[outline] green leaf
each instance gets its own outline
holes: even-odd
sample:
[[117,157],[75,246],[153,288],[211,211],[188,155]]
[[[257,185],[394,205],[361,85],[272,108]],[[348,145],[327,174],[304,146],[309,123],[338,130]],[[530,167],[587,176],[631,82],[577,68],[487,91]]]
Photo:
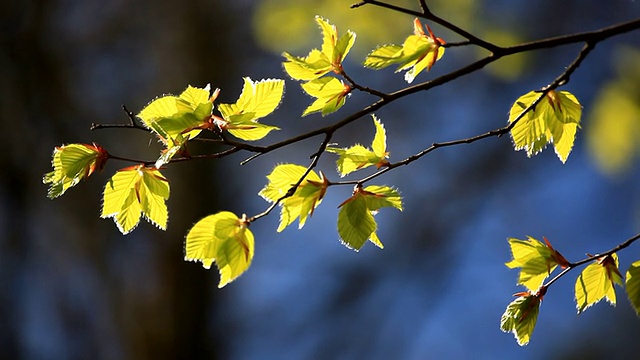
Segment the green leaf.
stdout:
[[219,104],[218,109],[222,115],[220,128],[227,131],[234,136],[244,140],[252,141],[261,139],[268,135],[268,133],[279,128],[275,126],[260,124],[257,120],[272,113],[280,104],[284,90],[284,81],[279,79],[264,79],[258,82],[254,82],[249,78],[245,76],[243,89],[236,103],[232,104]]
[[[357,193],[342,205],[338,217],[338,232],[344,245],[357,251],[361,248],[368,239],[371,238],[377,227],[377,225],[371,213],[367,207],[367,201],[361,193]],[[374,237],[380,242],[377,236]]]
[[418,74],[426,69],[427,71],[444,55],[445,49],[442,45],[446,42],[442,39],[435,37],[428,26],[426,26],[429,34],[425,33],[418,18],[414,19],[414,34],[407,37],[402,46],[393,44],[384,45],[379,47],[370,53],[364,61],[364,66],[370,68],[378,70],[393,64],[398,64],[397,72],[406,70],[405,79],[408,83],[412,82]]
[[165,231],[168,218],[168,212],[165,202],[169,197],[170,191],[168,180],[155,168],[147,168],[142,165],[137,165],[119,170],[109,181],[105,187],[103,198],[102,218],[113,218],[118,228],[123,234],[127,234],[138,225],[141,213],[146,220]]
[[283,63],[286,72],[294,79],[307,81],[317,79],[332,71],[338,73],[342,73],[342,62],[355,42],[356,34],[349,30],[349,31],[338,38],[337,28],[326,20],[316,15],[316,21],[321,29],[322,37],[322,45],[321,50],[316,49],[312,49],[306,57],[296,57],[286,52],[282,55],[288,60]]
[[367,208],[371,211],[377,211],[384,207],[392,207],[401,211],[403,210],[402,199],[398,191],[388,186],[371,185],[364,188],[363,193],[367,202]]
[[535,328],[539,312],[539,308],[542,300],[542,295],[529,293],[524,293],[509,304],[501,318],[500,328],[504,332],[509,332],[513,333],[516,339],[517,343],[521,346],[527,345]]
[[345,84],[340,80],[334,77],[324,77],[326,78],[315,79],[301,85],[304,91],[313,97],[317,98],[311,105],[304,110],[302,117],[317,112],[321,112],[323,117],[336,111],[344,105],[347,95],[349,95],[352,90],[350,86]]
[[640,261],[636,261],[631,265],[627,271],[626,275],[626,279],[625,286],[627,295],[637,315],[640,316]]
[[527,240],[522,240],[514,238],[509,238],[508,240],[513,258],[513,260],[504,264],[510,268],[521,268],[518,280],[518,284],[524,285],[528,289],[532,291],[536,291],[550,274],[559,264],[564,266],[568,265],[565,259],[559,253],[549,246],[529,236]]
[[[568,92],[551,90],[536,106],[522,117],[511,130],[511,134],[515,150],[526,150],[527,156],[531,157],[541,151],[550,143],[554,144],[555,151],[560,160],[565,163],[572,149],[575,140],[575,136],[580,123],[581,113],[581,106],[575,96]],[[509,124],[513,122],[540,97],[540,93],[533,91],[518,98],[510,110]]]
[[402,200],[397,190],[387,186],[372,185],[365,188],[356,187],[353,196],[346,200],[339,206],[341,209],[338,216],[338,231],[342,241],[346,246],[358,251],[368,239],[380,248],[384,248],[383,244],[376,233],[377,225],[373,216],[383,207],[394,207],[402,212]]
[[143,124],[158,134],[165,143],[170,142],[181,134],[188,135],[190,139],[196,137],[201,131],[198,127],[203,125],[210,118],[213,105],[213,101],[217,95],[217,90],[210,97],[210,86],[208,85],[204,88],[199,88],[188,86],[178,97],[171,95],[167,95],[156,99],[149,103],[137,116],[142,120]]
[[[308,217],[312,215],[315,208],[320,204],[328,186],[328,182],[322,173],[318,176],[314,171],[310,171],[306,177],[296,189],[293,195],[285,199],[280,202],[281,210],[280,222],[277,230],[279,233],[299,217],[299,228],[303,227]],[[306,171],[305,167],[293,164],[282,164],[277,166],[267,177],[269,181],[267,185],[258,194],[271,203],[279,200],[288,193],[292,186],[296,184]]]
[[248,228],[248,224],[245,219],[241,219],[231,212],[225,211],[206,217],[197,222],[188,232],[185,242],[185,261],[201,261],[204,267],[209,269],[214,261],[220,272],[220,281],[218,287],[221,288],[237,278],[249,268],[254,254],[254,236]]
[[376,130],[376,132],[370,149],[358,144],[348,148],[341,148],[327,147],[327,151],[340,155],[337,161],[337,168],[342,178],[352,172],[374,165],[378,168],[389,165],[387,159],[389,154],[386,150],[386,133],[384,127],[380,121],[373,114],[373,119]]
[[69,188],[74,186],[97,170],[100,171],[104,168],[109,156],[107,152],[101,147],[95,144],[91,145],[85,144],[71,144],[59,146],[55,148],[52,156],[52,161],[53,171],[44,175],[43,180],[43,184],[51,184],[48,193],[48,197],[52,199],[63,195]]
[[605,298],[611,305],[616,306],[616,296],[614,286],[614,282],[622,286],[622,277],[618,269],[618,258],[616,254],[614,254],[598,258],[584,269],[578,278],[575,284],[575,294],[578,313],[580,313]]

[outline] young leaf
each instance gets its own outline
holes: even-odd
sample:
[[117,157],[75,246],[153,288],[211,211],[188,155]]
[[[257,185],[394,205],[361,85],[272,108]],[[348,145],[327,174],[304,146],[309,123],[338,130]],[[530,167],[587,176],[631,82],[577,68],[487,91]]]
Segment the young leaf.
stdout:
[[296,57],[286,52],[282,55],[288,60],[283,63],[286,72],[294,79],[307,81],[317,79],[332,71],[338,73],[342,73],[342,62],[355,42],[356,34],[349,30],[340,37],[338,37],[337,28],[326,20],[316,15],[316,21],[320,27],[323,39],[321,50],[314,49],[305,57]]
[[527,240],[522,240],[514,238],[509,238],[508,241],[512,252],[513,260],[504,264],[511,269],[519,267],[521,268],[519,276],[518,283],[525,286],[531,291],[535,291],[541,286],[543,282],[558,265],[565,267],[569,264],[564,257],[558,252],[554,250],[545,238],[545,244],[529,236]]
[[106,184],[103,196],[102,218],[113,218],[118,228],[123,234],[127,234],[138,225],[141,213],[147,220],[161,229],[165,231],[168,218],[168,213],[165,201],[169,198],[170,190],[168,181],[156,168],[148,168],[141,165],[136,165],[119,170]]
[[247,270],[251,263],[254,253],[254,237],[245,219],[241,219],[231,212],[225,211],[206,217],[197,222],[188,232],[185,242],[185,261],[201,261],[204,268],[209,269],[214,261],[220,272],[220,281],[218,287],[221,288],[238,277]]
[[629,268],[626,274],[626,279],[625,286],[627,295],[637,315],[640,316],[640,261],[635,261]]
[[258,123],[257,120],[270,114],[277,108],[281,101],[284,91],[284,80],[276,79],[266,79],[256,82],[245,76],[244,81],[243,89],[236,103],[232,104],[219,104],[218,109],[222,115],[223,119],[218,119],[219,125],[222,130],[228,130],[232,135],[244,140],[252,141],[262,139],[272,130],[279,130],[278,127]]
[[[315,208],[320,204],[328,186],[328,181],[321,172],[319,177],[314,171],[310,171],[306,177],[296,189],[292,196],[286,198],[280,202],[281,210],[280,222],[277,231],[280,232],[289,225],[299,218],[299,228],[303,227],[308,217],[312,215]],[[282,164],[277,166],[267,177],[269,183],[260,191],[259,195],[269,202],[273,203],[277,201],[287,194],[291,187],[296,184],[306,171],[305,167],[293,164]]]
[[342,205],[338,217],[337,225],[340,237],[345,246],[358,251],[371,236],[375,232],[377,225],[371,213],[367,207],[367,202],[363,194],[358,192]]
[[399,64],[396,72],[407,70],[405,74],[405,80],[410,84],[419,73],[425,70],[429,71],[435,63],[443,56],[445,49],[442,45],[446,42],[440,38],[434,36],[428,25],[425,26],[429,34],[426,34],[418,18],[416,18],[413,23],[414,27],[414,34],[407,37],[402,46],[393,44],[381,46],[376,49],[368,55],[364,62],[364,66],[373,69],[381,69],[393,64]]
[[524,346],[528,344],[536,324],[539,312],[539,308],[546,290],[542,287],[540,292],[532,293],[530,292],[515,294],[520,296],[509,304],[501,318],[500,328],[504,332],[509,332],[513,333],[519,346]]
[[380,209],[384,207],[394,207],[402,212],[402,200],[397,190],[386,186],[381,186],[374,185],[363,188],[357,187],[353,195],[339,206],[341,209],[338,216],[338,231],[342,241],[346,246],[358,251],[368,239],[380,248],[384,247],[376,233],[377,225],[373,216]]
[[43,179],[43,183],[51,185],[48,191],[48,197],[52,199],[62,195],[71,187],[76,185],[83,179],[89,176],[97,170],[101,171],[104,167],[108,159],[109,155],[105,149],[94,143],[93,145],[81,144],[74,144],[64,145],[55,148],[52,157],[52,161],[53,171],[44,175]]
[[[562,162],[566,162],[575,140],[575,135],[580,123],[582,108],[575,96],[568,92],[551,90],[536,106],[522,117],[511,130],[511,134],[515,150],[526,150],[527,156],[531,157],[544,149],[548,143],[553,143],[557,155]],[[511,108],[510,112],[509,123],[513,122],[540,97],[540,93],[533,91],[518,98]]]
[[326,151],[338,154],[337,167],[342,178],[352,172],[374,165],[378,168],[389,165],[387,158],[389,154],[386,150],[386,133],[383,124],[373,114],[373,119],[376,131],[370,150],[361,145],[356,145],[349,148],[339,148],[327,147]]
[[616,254],[614,254],[602,257],[596,260],[585,268],[579,276],[575,284],[575,294],[578,313],[582,312],[591,306],[597,303],[604,298],[612,305],[616,306],[616,297],[614,283],[622,286],[622,276],[618,269],[618,258]]
[[349,95],[352,90],[350,86],[333,77],[326,77],[323,78],[312,80],[301,85],[304,91],[313,97],[317,98],[311,105],[304,110],[302,116],[305,116],[315,112],[321,112],[323,117],[336,111],[344,105],[347,95]]

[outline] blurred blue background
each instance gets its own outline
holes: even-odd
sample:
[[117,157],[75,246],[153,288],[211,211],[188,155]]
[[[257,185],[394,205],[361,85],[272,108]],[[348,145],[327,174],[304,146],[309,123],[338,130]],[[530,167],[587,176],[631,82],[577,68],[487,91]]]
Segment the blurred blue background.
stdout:
[[[499,329],[500,316],[516,291],[517,272],[503,266],[510,258],[507,237],[544,236],[571,261],[611,248],[639,231],[640,195],[635,140],[640,133],[640,85],[639,33],[629,33],[599,44],[566,86],[584,104],[583,129],[565,166],[549,148],[529,160],[523,152],[514,152],[508,136],[436,151],[417,162],[384,175],[374,182],[398,187],[405,198],[405,212],[383,209],[377,218],[384,251],[367,244],[358,254],[340,245],[335,225],[338,204],[350,195],[350,187],[333,187],[306,227],[277,233],[277,212],[251,225],[256,238],[256,254],[249,272],[220,291],[217,272],[182,260],[183,236],[196,220],[222,209],[255,215],[268,206],[257,194],[266,181],[265,176],[279,162],[306,164],[320,137],[266,155],[242,167],[237,164],[251,154],[245,153],[214,161],[195,161],[172,165],[164,173],[171,181],[169,230],[165,233],[144,222],[130,235],[122,236],[111,221],[99,219],[102,186],[113,171],[127,164],[111,162],[103,172],[51,202],[41,176],[49,170],[53,146],[74,142],[97,142],[116,155],[155,159],[160,148],[150,136],[138,131],[112,130],[88,131],[91,123],[125,123],[124,103],[135,113],[157,95],[181,92],[187,85],[221,87],[220,102],[234,102],[240,91],[243,78],[286,78],[287,94],[278,112],[263,121],[283,128],[260,143],[270,143],[330,123],[376,100],[355,92],[341,111],[328,117],[299,115],[311,101],[281,70],[281,51],[302,55],[321,41],[312,16],[319,14],[338,26],[339,33],[351,28],[359,35],[345,68],[357,82],[389,93],[407,85],[390,69],[372,73],[358,65],[376,43],[401,42],[412,30],[411,17],[371,7],[349,10],[350,1],[314,1],[110,0],[104,1],[52,0],[4,2],[0,6],[0,119],[2,123],[0,201],[0,354],[10,359],[120,359],[209,358],[232,359],[496,359],[633,358],[637,353],[640,324],[620,287],[616,309],[602,302],[577,317],[572,293],[576,271],[558,281],[546,294],[531,343],[523,348]],[[574,45],[507,59],[452,83],[398,101],[376,113],[386,126],[391,160],[396,162],[437,142],[469,137],[505,125],[509,108],[517,96],[550,83],[573,60],[582,45]],[[429,2],[439,15],[499,45],[594,29],[639,17],[640,4],[633,1],[552,1],[523,2],[458,0]],[[429,74],[420,74],[415,82],[425,81],[467,64],[483,54],[475,49],[451,48]],[[368,117],[347,127],[334,139],[342,146],[371,142],[374,127]],[[622,271],[639,258],[637,245],[619,254]],[[335,157],[326,154],[319,165],[335,181]],[[432,23],[436,35],[453,42],[461,39]],[[604,88],[633,110],[618,112],[624,106],[605,100]],[[194,144],[194,154],[217,150],[206,144]],[[418,9],[417,1],[393,2]]]

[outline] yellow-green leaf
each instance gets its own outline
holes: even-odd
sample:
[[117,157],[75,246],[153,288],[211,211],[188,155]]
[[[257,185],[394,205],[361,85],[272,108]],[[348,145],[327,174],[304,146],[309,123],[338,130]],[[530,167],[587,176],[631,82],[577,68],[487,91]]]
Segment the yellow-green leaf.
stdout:
[[543,243],[529,236],[527,240],[522,240],[514,238],[509,238],[508,240],[511,250],[513,260],[504,264],[510,268],[521,268],[518,280],[518,284],[524,285],[528,289],[532,291],[536,291],[550,274],[558,265],[558,257],[554,254],[557,252]]
[[373,114],[373,119],[376,130],[376,132],[370,149],[358,144],[348,148],[341,148],[327,147],[327,151],[340,155],[337,161],[337,168],[342,178],[352,172],[374,165],[378,168],[380,168],[389,164],[387,160],[388,156],[386,149],[386,133],[384,127],[380,121]]
[[[357,251],[360,250],[366,241],[371,238],[377,227],[377,225],[371,213],[367,207],[367,203],[365,198],[361,193],[357,193],[342,205],[338,217],[337,225],[340,237],[344,245]],[[374,238],[379,242],[379,240],[376,235]]]
[[616,297],[614,283],[622,285],[622,277],[618,269],[618,258],[616,254],[614,254],[597,259],[585,268],[579,276],[575,284],[575,293],[577,309],[578,313],[580,313],[605,298],[611,305],[616,306]]
[[381,69],[393,64],[399,64],[396,72],[407,70],[405,74],[405,80],[410,83],[413,81],[418,74],[426,69],[427,71],[444,55],[445,49],[442,45],[445,43],[444,40],[435,37],[431,32],[430,28],[427,25],[428,34],[423,31],[421,22],[416,18],[413,23],[414,27],[414,34],[407,37],[402,46],[393,44],[384,45],[377,48],[368,55],[364,62],[364,66],[374,69]]
[[120,169],[107,183],[103,195],[103,205],[101,218],[113,218],[118,228],[123,234],[127,234],[138,225],[141,214],[150,222],[165,231],[168,218],[168,212],[165,202],[169,197],[170,191],[168,180],[155,168],[147,168],[141,165]]
[[345,84],[340,80],[334,77],[326,77],[323,78],[312,80],[301,85],[304,91],[317,99],[308,107],[304,111],[302,115],[305,116],[315,112],[321,112],[323,117],[336,111],[344,105],[347,95],[349,95],[352,90],[350,86]]
[[[522,117],[511,130],[511,134],[515,150],[525,150],[529,157],[542,151],[548,143],[553,143],[556,154],[563,163],[566,161],[572,149],[575,140],[575,136],[580,123],[581,113],[581,106],[575,96],[568,92],[551,90],[536,106]],[[533,91],[519,97],[510,109],[509,123],[512,123],[542,95]]]
[[188,232],[185,242],[185,261],[201,261],[208,270],[214,261],[220,272],[220,281],[218,287],[221,288],[237,278],[249,268],[254,254],[254,236],[248,228],[246,221],[227,211],[223,211],[206,217],[197,222]]
[[321,17],[316,16],[316,21],[321,29],[322,37],[322,43],[321,50],[316,49],[312,49],[306,57],[296,57],[286,52],[282,55],[288,60],[283,63],[285,70],[293,79],[306,81],[317,79],[332,71],[339,73],[342,72],[342,62],[355,42],[356,34],[351,31],[349,31],[338,38],[337,28]]
[[636,261],[631,265],[627,271],[626,276],[625,286],[627,295],[637,315],[640,316],[640,261]]
[[[293,195],[285,199],[280,202],[281,209],[280,222],[277,231],[279,232],[299,218],[299,228],[303,227],[308,217],[312,215],[315,208],[320,204],[328,186],[328,183],[322,174],[319,177],[314,171],[310,171],[306,177],[296,189]],[[277,166],[267,177],[269,181],[267,185],[258,194],[270,203],[277,201],[287,194],[291,187],[296,184],[306,171],[305,167],[293,164],[282,164]]]
[[52,199],[62,195],[68,189],[76,185],[83,179],[89,176],[96,170],[101,171],[104,167],[109,156],[107,152],[101,147],[95,144],[91,145],[85,144],[71,144],[59,146],[55,148],[52,156],[52,161],[53,171],[44,175],[43,179],[43,183],[51,185],[48,191],[48,197]]
[[535,328],[539,312],[539,308],[543,297],[537,294],[526,293],[512,301],[507,307],[501,318],[500,328],[504,332],[513,333],[517,343],[521,346],[527,345]]
[[364,188],[362,192],[365,196],[367,207],[370,211],[377,211],[384,207],[393,207],[401,211],[403,210],[402,203],[402,199],[398,191],[388,186],[371,185]]
[[245,77],[242,92],[235,104],[220,104],[218,108],[226,119],[231,115],[249,113],[253,113],[254,117],[247,120],[255,120],[266,116],[273,112],[280,104],[284,91],[284,80],[278,79],[264,79],[260,81],[252,81],[249,77]]

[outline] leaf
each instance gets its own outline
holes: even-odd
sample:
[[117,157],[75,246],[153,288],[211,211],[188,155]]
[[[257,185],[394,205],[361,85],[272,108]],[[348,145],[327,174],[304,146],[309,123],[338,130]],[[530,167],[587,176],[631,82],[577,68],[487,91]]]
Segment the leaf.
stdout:
[[344,245],[354,250],[358,251],[371,236],[375,232],[377,225],[371,213],[368,209],[366,200],[361,193],[357,193],[352,197],[341,208],[338,217],[337,226],[338,224],[338,232]]
[[531,291],[535,291],[541,286],[544,281],[558,265],[565,267],[569,264],[560,253],[553,249],[545,238],[545,244],[529,236],[527,240],[521,240],[514,238],[509,238],[508,240],[511,250],[513,260],[504,264],[511,269],[521,267],[519,276],[518,283],[524,286]]
[[145,219],[163,230],[167,228],[168,212],[165,202],[169,197],[170,191],[168,180],[155,168],[148,168],[141,165],[137,165],[119,170],[108,182],[103,193],[103,205],[101,218],[113,218],[118,228],[123,234],[127,234],[138,225],[141,213]]
[[288,60],[283,63],[286,72],[294,79],[308,81],[317,79],[332,71],[338,73],[342,73],[342,63],[348,53],[355,42],[356,34],[349,30],[339,38],[337,28],[321,17],[316,16],[316,21],[321,29],[322,37],[322,45],[321,50],[316,49],[312,49],[306,57],[296,57],[286,52],[282,55]]
[[626,275],[626,279],[625,286],[627,295],[637,315],[640,316],[640,261],[636,261],[631,265],[627,271]]
[[342,241],[346,246],[357,251],[369,240],[380,248],[384,247],[376,233],[377,225],[373,216],[380,209],[384,207],[394,207],[402,212],[402,200],[397,190],[387,186],[372,185],[365,188],[356,187],[353,196],[346,200],[339,206],[341,209],[338,216],[338,231]]
[[585,268],[579,276],[575,284],[575,294],[578,313],[582,312],[591,306],[597,303],[604,298],[612,305],[616,306],[616,299],[614,283],[622,285],[622,277],[618,269],[618,258],[615,253],[597,259]]
[[317,98],[311,105],[304,110],[302,116],[305,116],[315,112],[321,112],[323,117],[336,111],[344,105],[347,95],[349,95],[352,90],[352,88],[336,78],[332,77],[324,77],[326,78],[315,79],[301,85],[304,91],[313,97]]
[[207,270],[215,262],[220,274],[219,289],[237,278],[249,268],[254,254],[254,237],[244,217],[241,219],[231,212],[225,211],[206,217],[197,222],[188,232],[185,242],[185,261],[201,261]]
[[[280,222],[277,231],[280,232],[289,225],[299,218],[299,228],[302,228],[306,222],[306,219],[312,215],[315,208],[320,204],[328,186],[328,182],[321,172],[319,177],[314,171],[310,171],[306,177],[296,189],[292,196],[283,199],[280,203],[281,211]],[[306,171],[305,167],[293,164],[282,164],[277,166],[267,177],[269,181],[267,185],[258,194],[271,203],[278,201],[288,193],[292,186],[296,184]]]
[[520,346],[524,346],[528,344],[536,324],[540,305],[542,301],[544,290],[540,293],[530,293],[516,294],[521,295],[509,304],[506,309],[501,318],[500,328],[504,332],[510,332],[514,334],[517,342]]
[[340,155],[337,161],[337,168],[342,178],[352,172],[374,165],[378,168],[389,165],[387,159],[389,154],[386,150],[386,133],[383,124],[373,115],[373,119],[376,130],[376,132],[371,146],[372,150],[361,145],[357,145],[347,148],[341,148],[327,147],[327,151]]
[[[575,96],[568,92],[551,90],[534,108],[526,113],[514,126],[511,130],[511,135],[516,151],[524,149],[529,157],[542,151],[548,143],[553,143],[557,155],[562,162],[566,162],[574,143],[577,129],[580,123],[581,113],[581,106]],[[540,97],[540,93],[533,91],[518,98],[510,110],[509,124],[513,122]]]
[[279,128],[275,126],[260,124],[257,120],[270,114],[277,108],[281,101],[284,91],[284,81],[279,79],[264,79],[258,82],[254,82],[249,78],[245,76],[243,89],[236,103],[232,104],[219,104],[218,109],[224,118],[218,120],[221,121],[220,128],[227,131],[234,136],[244,140],[252,141],[262,139],[270,132]]
[[429,27],[425,25],[428,31],[428,36],[424,31],[418,17],[413,22],[414,28],[414,34],[407,37],[402,46],[394,44],[389,44],[381,46],[370,53],[365,60],[363,66],[377,70],[381,69],[393,64],[398,64],[397,72],[406,70],[405,79],[410,84],[419,73],[425,70],[429,71],[435,63],[444,55],[445,49],[442,45],[446,42],[440,38],[435,37]]
[[200,88],[189,86],[178,97],[171,95],[167,95],[156,99],[151,102],[137,115],[142,121],[144,125],[158,134],[165,143],[169,140],[175,139],[178,135],[188,133],[189,138],[195,138],[200,132],[199,127],[203,125],[210,118],[213,105],[213,101],[217,95],[217,89],[210,97],[210,86],[208,85],[204,88]]
[[43,180],[43,184],[50,184],[48,192],[48,197],[53,199],[62,195],[71,187],[75,186],[83,179],[89,176],[97,170],[100,171],[104,168],[109,157],[109,155],[105,149],[94,143],[93,145],[81,144],[74,144],[64,145],[55,148],[52,157],[52,161],[53,171],[44,175]]

